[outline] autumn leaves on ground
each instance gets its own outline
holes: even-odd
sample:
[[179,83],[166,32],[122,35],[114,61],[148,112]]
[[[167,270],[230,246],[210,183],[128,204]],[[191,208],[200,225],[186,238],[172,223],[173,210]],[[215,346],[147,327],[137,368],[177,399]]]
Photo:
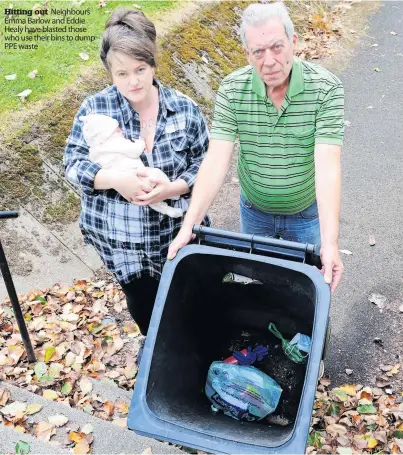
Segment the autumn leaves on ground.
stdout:
[[[38,362],[32,365],[27,362],[23,344],[10,306],[6,304],[0,307],[0,379],[12,383],[44,397],[80,409],[87,413],[125,427],[129,403],[104,401],[93,392],[93,386],[88,377],[130,390],[134,385],[137,368],[136,360],[138,345],[139,330],[128,314],[123,293],[112,283],[106,285],[105,281],[90,283],[79,281],[69,288],[56,285],[45,291],[33,291],[20,300]],[[18,402],[10,400],[10,393],[0,387],[0,422],[23,433],[30,433],[48,442],[60,427],[68,423],[63,416],[55,416],[54,420],[31,425],[27,420],[28,416],[40,410],[41,406]],[[92,441],[90,431],[73,429],[66,441],[66,447],[80,445],[75,453],[88,453]],[[88,442],[88,451],[82,450]]]

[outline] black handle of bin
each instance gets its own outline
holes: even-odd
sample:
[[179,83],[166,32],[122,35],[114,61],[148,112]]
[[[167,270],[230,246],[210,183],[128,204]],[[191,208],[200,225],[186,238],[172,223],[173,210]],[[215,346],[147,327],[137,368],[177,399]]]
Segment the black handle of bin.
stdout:
[[[254,250],[254,245],[261,245],[289,250],[304,253],[304,258],[305,262],[311,265],[314,265],[320,268],[321,264],[319,250],[319,246],[313,244],[301,243],[289,241],[256,235],[252,235],[207,227],[199,225],[193,225],[193,231],[199,238],[201,240],[203,236],[212,236],[230,240],[232,240],[244,242],[250,245],[250,252]],[[235,249],[238,246],[234,245]]]
[[0,211],[0,219],[3,219],[16,218],[19,216],[19,212],[17,211]]

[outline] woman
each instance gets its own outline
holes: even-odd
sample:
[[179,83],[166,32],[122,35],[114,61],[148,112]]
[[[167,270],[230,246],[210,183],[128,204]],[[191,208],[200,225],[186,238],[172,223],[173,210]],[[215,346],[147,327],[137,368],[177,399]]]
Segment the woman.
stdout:
[[[174,206],[187,209],[187,197],[192,188],[200,165],[208,145],[208,133],[205,121],[197,105],[185,95],[163,86],[155,77],[156,32],[155,27],[142,12],[120,8],[114,12],[108,21],[102,37],[100,57],[112,80],[113,85],[85,99],[75,118],[65,151],[64,162],[68,181],[82,188],[80,227],[87,242],[95,247],[108,270],[114,273],[126,296],[129,310],[144,336],[147,332],[163,265],[166,260],[168,247],[182,225],[183,217],[174,219],[150,209],[149,204],[170,200],[171,196],[181,196],[178,201],[168,202]],[[83,137],[82,123],[78,118],[91,113],[105,114],[116,119],[126,138],[133,139],[144,138],[147,152],[141,156],[145,165],[161,169],[171,181],[150,179],[146,170],[138,174],[134,171],[116,171],[105,169],[88,159],[89,148]]]

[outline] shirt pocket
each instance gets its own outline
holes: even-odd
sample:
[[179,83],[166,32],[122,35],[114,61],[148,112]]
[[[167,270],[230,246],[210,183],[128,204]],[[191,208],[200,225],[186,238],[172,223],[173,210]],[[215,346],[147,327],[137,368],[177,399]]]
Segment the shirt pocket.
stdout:
[[107,222],[108,226],[108,237],[113,240],[119,241],[125,243],[141,243],[143,240],[143,228],[144,220],[143,207],[126,202],[113,201],[108,204]]
[[291,137],[296,139],[302,142],[309,142],[313,141],[314,143],[314,134],[316,129],[314,125],[313,127],[306,126],[302,127],[299,127],[294,129],[290,129],[289,133]]

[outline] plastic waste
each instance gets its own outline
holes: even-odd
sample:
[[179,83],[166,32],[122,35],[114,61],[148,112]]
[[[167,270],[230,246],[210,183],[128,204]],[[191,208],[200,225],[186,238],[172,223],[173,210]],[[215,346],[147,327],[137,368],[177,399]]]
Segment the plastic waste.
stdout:
[[[251,365],[257,361],[262,360],[264,356],[268,355],[268,351],[267,347],[260,345],[253,349],[250,347],[241,351],[235,351],[232,357],[230,357],[231,361],[227,362],[228,359],[224,360],[225,363],[229,363],[241,365]],[[236,361],[232,361],[233,358]]]
[[283,351],[287,358],[294,362],[298,364],[306,362],[308,355],[307,353],[303,352],[298,348],[296,344],[290,344],[290,342],[284,338],[277,328],[274,323],[270,323],[268,327],[269,331],[275,335],[275,336],[281,340],[282,346]]
[[292,345],[296,345],[299,350],[309,354],[311,346],[311,338],[307,335],[299,333],[298,333],[291,339],[290,344]]
[[216,361],[211,364],[208,374],[205,389],[206,394],[212,404],[213,411],[221,410],[226,415],[238,420],[255,421],[260,420],[274,412],[278,404],[282,391],[281,387],[271,377],[251,366],[242,366]]
[[222,283],[237,283],[245,285],[250,284],[258,284],[262,285],[263,284],[261,281],[253,279],[237,274],[230,272],[223,277]]

